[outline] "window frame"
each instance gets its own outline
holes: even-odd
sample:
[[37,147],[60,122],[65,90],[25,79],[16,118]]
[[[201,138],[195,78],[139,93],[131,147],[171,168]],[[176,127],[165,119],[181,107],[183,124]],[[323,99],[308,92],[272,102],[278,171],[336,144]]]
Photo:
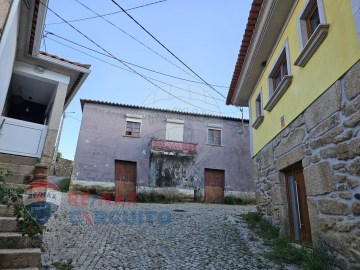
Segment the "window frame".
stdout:
[[[327,24],[323,4],[323,0],[307,0],[304,4],[299,14],[298,19],[298,31],[299,37],[300,53],[297,59],[295,60],[294,65],[304,67],[311,58],[312,56],[320,46],[327,36],[329,29],[329,24]],[[313,14],[315,7],[317,8],[320,22],[314,30],[313,32],[309,32],[309,20]]]
[[[319,8],[318,7],[317,1],[314,1],[313,5],[306,17],[305,20],[307,28],[308,39],[310,39],[310,38],[315,31],[318,25],[321,23],[320,20]],[[319,22],[315,28],[315,29],[310,29],[312,28],[311,23],[311,17],[314,15],[315,11],[316,10],[317,10],[319,17]]]
[[262,94],[262,90],[259,90],[258,94],[257,95],[254,103],[255,115],[255,120],[252,126],[252,127],[256,129],[260,126],[264,119],[263,102]]
[[[213,127],[209,126],[208,128],[207,137],[207,143],[208,145],[217,146],[222,146],[222,130],[221,128]],[[220,144],[217,144],[215,140],[215,131],[219,131],[220,133]],[[211,142],[209,142],[209,133],[211,129],[213,132],[213,141]]]
[[[292,81],[292,74],[291,72],[289,46],[288,39],[286,39],[284,43],[274,61],[267,76],[268,80],[267,79],[268,93],[269,99],[267,103],[264,107],[264,109],[270,112],[281,98],[290,86]],[[284,62],[286,62],[287,74],[282,76],[280,81],[274,90],[274,77],[278,72],[279,68],[284,67]]]
[[[126,124],[124,137],[125,136],[132,137],[140,137],[141,129],[141,122],[137,121],[126,120]],[[133,134],[134,132],[135,134],[134,129],[134,125],[135,125],[138,124],[139,126],[138,128],[139,130],[137,135]],[[131,123],[131,131],[128,131],[128,124]],[[127,134],[128,132],[132,132],[132,134]]]
[[[185,132],[184,134],[185,128],[185,121],[180,119],[167,119],[166,122],[166,128],[165,126],[166,131],[165,136],[165,140],[170,141],[184,142],[184,138]],[[175,128],[170,128],[171,125],[179,126],[174,129],[180,129],[181,127],[181,140],[175,139],[170,137],[173,135],[170,131]]]

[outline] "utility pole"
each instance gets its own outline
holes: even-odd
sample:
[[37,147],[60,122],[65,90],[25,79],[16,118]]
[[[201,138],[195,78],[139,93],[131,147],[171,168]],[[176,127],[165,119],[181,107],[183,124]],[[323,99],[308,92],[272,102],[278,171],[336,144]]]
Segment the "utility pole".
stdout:
[[62,117],[60,124],[58,135],[56,140],[54,152],[52,158],[50,169],[50,174],[53,174],[54,172],[56,159],[57,157],[58,150],[61,137],[63,125],[63,123],[66,117],[66,114],[72,113],[76,113],[74,112],[63,112]]

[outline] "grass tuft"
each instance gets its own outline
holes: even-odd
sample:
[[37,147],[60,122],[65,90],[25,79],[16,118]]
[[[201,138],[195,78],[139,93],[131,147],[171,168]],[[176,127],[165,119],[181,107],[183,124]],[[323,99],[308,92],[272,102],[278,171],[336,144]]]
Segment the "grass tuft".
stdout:
[[61,181],[58,185],[59,190],[62,192],[67,193],[69,191],[70,183],[70,177],[69,179],[65,179]]
[[315,246],[312,248],[301,247],[303,248],[297,248],[284,236],[279,234],[278,229],[268,221],[264,219],[260,213],[256,212],[250,212],[240,216],[249,226],[253,230],[264,239],[268,240],[269,244],[272,248],[272,251],[267,254],[267,257],[275,261],[291,264],[296,264],[302,266],[303,269],[312,270],[327,270],[333,268],[333,264],[331,259],[321,247]]

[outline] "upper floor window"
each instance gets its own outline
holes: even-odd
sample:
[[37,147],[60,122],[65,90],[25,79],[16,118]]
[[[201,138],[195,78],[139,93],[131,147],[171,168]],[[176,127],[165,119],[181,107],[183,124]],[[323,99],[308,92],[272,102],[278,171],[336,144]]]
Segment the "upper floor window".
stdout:
[[288,75],[287,61],[286,56],[286,52],[284,51],[281,56],[278,66],[274,69],[272,77],[273,91],[276,91],[281,82],[284,77],[284,76]]
[[306,22],[307,28],[308,38],[310,38],[312,34],[313,34],[320,23],[320,17],[317,2],[315,1],[309,13],[306,18]]
[[270,98],[268,102],[265,106],[264,109],[270,112],[276,104],[280,99],[289,87],[291,85],[292,79],[291,71],[290,66],[289,49],[288,40],[286,40],[274,62],[268,76],[268,90]]
[[208,144],[215,145],[221,145],[221,129],[209,128],[208,131]]
[[166,128],[166,140],[177,141],[183,141],[184,131],[184,122],[183,120],[175,119],[167,119]]
[[263,115],[262,100],[262,95],[261,90],[255,100],[255,120],[252,126],[256,129],[258,128],[263,121],[264,117]]
[[126,114],[126,125],[125,136],[138,137],[140,136],[140,130],[142,121],[142,117],[141,115],[133,114]]
[[306,0],[301,12],[300,13],[298,19],[298,27],[300,46],[301,53],[296,60],[294,64],[301,67],[305,67],[307,63],[315,53],[327,36],[329,29],[329,24],[326,23],[324,10],[323,5],[323,0]]
[[135,122],[127,121],[125,136],[126,135],[128,136],[139,137],[140,133],[140,124],[139,122]]

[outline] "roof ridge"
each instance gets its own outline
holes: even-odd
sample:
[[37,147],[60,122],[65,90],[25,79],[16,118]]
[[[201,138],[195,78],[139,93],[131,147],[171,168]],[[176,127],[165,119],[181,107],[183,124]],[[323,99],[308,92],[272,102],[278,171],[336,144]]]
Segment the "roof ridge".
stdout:
[[177,113],[186,115],[201,116],[216,118],[219,118],[231,120],[242,121],[242,120],[247,123],[250,121],[247,119],[243,119],[235,117],[218,115],[207,114],[197,113],[186,112],[177,110],[166,109],[150,107],[137,105],[120,103],[114,102],[96,100],[88,99],[80,99],[81,106],[83,111],[84,104],[87,103],[106,105],[114,106],[131,108],[158,111],[164,112]]

